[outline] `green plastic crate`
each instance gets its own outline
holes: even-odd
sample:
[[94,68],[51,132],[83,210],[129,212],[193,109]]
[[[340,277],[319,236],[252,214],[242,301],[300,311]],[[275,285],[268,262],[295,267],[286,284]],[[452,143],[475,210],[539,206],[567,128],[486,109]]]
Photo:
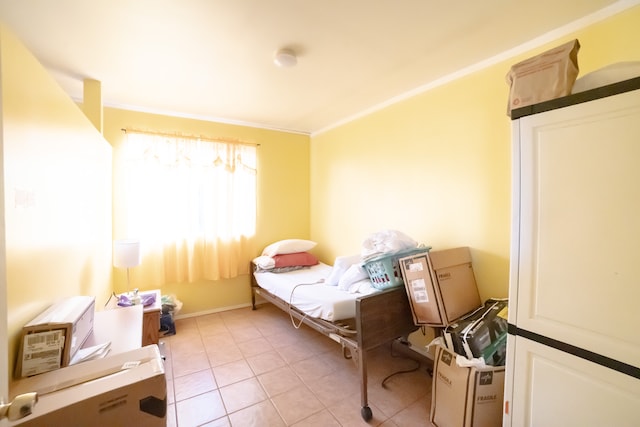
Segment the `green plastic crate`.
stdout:
[[424,253],[429,251],[432,247],[421,247],[383,255],[364,262],[364,267],[368,274],[374,288],[382,290],[405,285],[404,283],[398,260],[404,257],[420,253]]

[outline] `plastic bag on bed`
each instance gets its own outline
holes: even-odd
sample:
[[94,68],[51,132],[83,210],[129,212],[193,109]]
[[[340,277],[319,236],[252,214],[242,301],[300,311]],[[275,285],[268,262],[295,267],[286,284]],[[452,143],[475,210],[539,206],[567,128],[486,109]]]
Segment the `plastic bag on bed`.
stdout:
[[386,254],[390,254],[401,251],[418,247],[418,243],[410,237],[400,231],[394,230],[383,230],[372,234],[363,241],[361,255],[364,262],[375,257]]

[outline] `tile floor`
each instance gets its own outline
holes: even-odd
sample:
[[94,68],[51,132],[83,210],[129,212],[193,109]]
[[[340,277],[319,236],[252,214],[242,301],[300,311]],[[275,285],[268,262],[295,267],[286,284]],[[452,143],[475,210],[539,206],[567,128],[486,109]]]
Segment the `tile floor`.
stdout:
[[355,362],[343,358],[339,344],[307,327],[294,328],[288,315],[268,303],[253,311],[248,308],[176,320],[177,335],[160,338],[165,351],[168,392],[168,426],[190,427],[195,426],[225,427],[334,426],[361,426],[373,425],[386,427],[427,426],[430,402],[431,380],[424,363],[417,371],[392,376],[386,383],[386,389],[381,386],[382,379],[392,373],[417,367],[416,361],[392,353],[390,344],[369,352],[368,365],[369,390],[368,399],[374,418],[366,424],[360,416],[360,383]]

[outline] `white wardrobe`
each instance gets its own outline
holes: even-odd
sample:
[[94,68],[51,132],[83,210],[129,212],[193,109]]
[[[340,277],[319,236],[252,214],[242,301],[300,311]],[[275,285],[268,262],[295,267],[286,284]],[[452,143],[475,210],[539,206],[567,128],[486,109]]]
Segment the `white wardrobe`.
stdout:
[[509,332],[507,344],[507,371],[503,422],[505,426],[564,427],[607,427],[640,426],[640,77],[628,81],[516,111],[513,122],[512,235],[509,299]]

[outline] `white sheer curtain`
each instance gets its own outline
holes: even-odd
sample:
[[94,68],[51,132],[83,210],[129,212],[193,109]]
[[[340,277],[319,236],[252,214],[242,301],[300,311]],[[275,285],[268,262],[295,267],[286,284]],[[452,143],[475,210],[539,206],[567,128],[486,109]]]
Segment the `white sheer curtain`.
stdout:
[[253,255],[252,238],[255,234],[256,214],[256,146],[242,143],[220,142],[189,137],[127,131],[124,144],[121,167],[115,169],[124,175],[119,180],[124,197],[118,198],[124,206],[124,215],[115,216],[125,221],[117,228],[127,230],[127,235],[141,238],[143,249],[142,271],[146,281],[158,286],[167,283],[192,282],[199,279],[217,280],[248,273],[249,261]]

